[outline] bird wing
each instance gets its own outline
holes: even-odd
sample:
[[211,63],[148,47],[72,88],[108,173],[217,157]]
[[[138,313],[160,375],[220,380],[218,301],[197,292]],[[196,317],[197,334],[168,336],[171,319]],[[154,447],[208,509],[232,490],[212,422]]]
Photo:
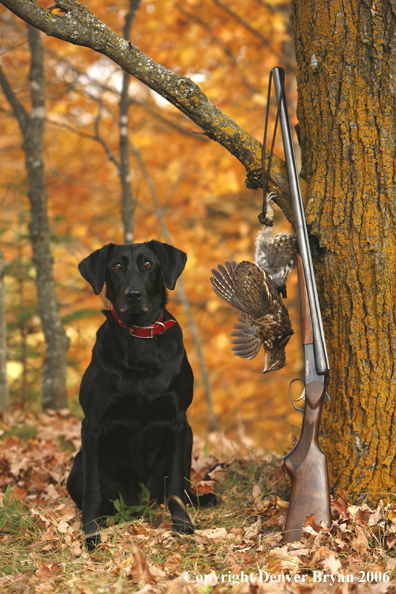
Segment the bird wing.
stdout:
[[213,278],[211,277],[212,288],[217,295],[225,301],[240,311],[251,316],[261,317],[271,310],[275,307],[283,307],[283,304],[276,289],[268,275],[256,265],[247,261],[243,261],[238,264],[234,261],[225,261],[225,267],[220,264],[218,266],[218,270],[212,269]]
[[275,307],[277,308],[282,304],[279,295],[270,278],[266,273],[253,263],[247,261],[243,261],[235,267],[233,274],[235,289],[238,296],[244,307],[243,311],[250,316],[257,317],[261,317],[265,315]]
[[218,263],[218,270],[214,269],[210,269],[213,275],[214,276],[210,278],[214,292],[222,299],[232,306],[241,311],[245,311],[244,305],[237,294],[233,278],[233,273],[238,264],[233,260],[231,261],[225,260],[225,267]]
[[229,334],[233,337],[231,341],[233,354],[242,358],[246,358],[249,360],[253,359],[259,352],[262,342],[256,335],[250,324],[248,322],[245,316],[239,316],[237,319],[238,323],[231,327],[235,330]]

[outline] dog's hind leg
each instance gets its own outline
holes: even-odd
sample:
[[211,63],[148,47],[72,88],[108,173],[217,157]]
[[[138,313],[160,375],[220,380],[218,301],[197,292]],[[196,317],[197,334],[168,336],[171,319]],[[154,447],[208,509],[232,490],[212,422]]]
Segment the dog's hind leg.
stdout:
[[82,450],[80,450],[75,457],[72,468],[67,481],[67,489],[71,497],[78,507],[82,510],[83,494],[83,486],[84,478],[82,458]]

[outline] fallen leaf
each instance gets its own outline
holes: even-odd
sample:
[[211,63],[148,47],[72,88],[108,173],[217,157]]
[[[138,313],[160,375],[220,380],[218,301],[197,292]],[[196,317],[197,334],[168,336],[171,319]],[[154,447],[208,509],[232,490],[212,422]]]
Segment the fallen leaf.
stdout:
[[234,534],[237,538],[242,537],[244,534],[244,529],[240,528],[232,528],[230,531],[230,533]]
[[364,531],[362,527],[356,524],[355,529],[356,533],[356,537],[351,540],[351,544],[352,548],[360,552],[367,549],[369,545],[367,538]]
[[386,563],[386,570],[389,571],[394,571],[396,568],[396,558],[389,558]]
[[213,529],[197,530],[196,533],[197,537],[202,537],[207,540],[214,543],[221,543],[226,539],[227,535],[227,530],[224,528],[216,528],[218,529]]
[[11,474],[16,477],[18,477],[21,472],[22,471],[26,471],[28,467],[28,460],[29,459],[25,458],[11,465],[10,470]]
[[382,514],[382,513],[378,507],[370,517],[368,523],[369,526],[373,526],[379,524],[382,519],[383,519]]
[[322,565],[325,570],[330,572],[331,573],[329,574],[336,575],[342,567],[340,560],[336,557],[334,553],[333,553],[327,557],[323,560]]
[[288,554],[288,546],[287,544],[282,547],[277,548],[270,550],[268,554],[269,554],[270,557],[281,558],[286,558]]
[[323,560],[327,558],[331,555],[332,555],[332,551],[327,548],[328,547],[322,546],[314,553],[314,554],[310,564],[311,567],[315,567],[315,566],[318,562]]
[[261,528],[261,520],[258,520],[258,521],[246,528],[245,530],[244,537],[243,535],[244,540],[257,536],[258,533]]
[[183,558],[181,554],[175,552],[171,554],[168,558],[165,563],[165,569],[167,569],[171,571],[175,571],[180,569]]
[[309,526],[317,533],[321,530],[321,526],[317,524],[315,518],[314,514],[309,514],[311,515],[306,516],[305,521],[305,526]]
[[337,500],[338,501],[334,500],[332,501],[332,505],[335,507],[338,512],[343,514],[347,514],[348,507],[349,505],[344,492],[344,494]]
[[59,523],[57,526],[58,531],[62,533],[62,534],[66,534],[67,533],[69,529],[69,525],[63,520],[59,522]]
[[51,523],[50,522],[46,517],[37,510],[33,508],[30,511],[33,516],[37,516],[46,526],[50,526]]

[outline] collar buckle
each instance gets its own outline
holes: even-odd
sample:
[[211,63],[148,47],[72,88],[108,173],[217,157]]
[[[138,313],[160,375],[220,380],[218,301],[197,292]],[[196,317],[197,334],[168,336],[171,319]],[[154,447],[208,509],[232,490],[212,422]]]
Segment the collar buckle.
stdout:
[[[144,327],[140,327],[132,326],[132,327],[129,331],[130,335],[134,337],[145,339],[149,339],[154,338],[154,327],[153,325],[151,326]],[[148,336],[143,336],[135,333],[135,328],[139,329],[140,330],[148,330],[149,332]],[[163,325],[162,322],[161,325]],[[161,334],[163,333],[162,331]]]
[[163,328],[164,329],[160,332],[157,333],[161,335],[164,334],[166,332],[167,328],[164,323],[160,322],[161,321],[157,321],[156,323],[158,326],[162,326]]

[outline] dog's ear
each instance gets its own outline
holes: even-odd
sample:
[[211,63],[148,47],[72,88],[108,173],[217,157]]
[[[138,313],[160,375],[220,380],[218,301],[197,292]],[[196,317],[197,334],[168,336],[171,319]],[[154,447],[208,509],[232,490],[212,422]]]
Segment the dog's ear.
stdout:
[[78,267],[79,270],[84,279],[90,283],[96,295],[97,295],[102,291],[105,282],[106,266],[107,260],[115,245],[115,244],[110,243],[97,250],[81,261]]
[[183,271],[187,260],[187,255],[182,251],[168,244],[162,243],[155,240],[152,240],[146,244],[156,255],[161,264],[161,273],[165,286],[169,289],[173,290],[178,278]]

